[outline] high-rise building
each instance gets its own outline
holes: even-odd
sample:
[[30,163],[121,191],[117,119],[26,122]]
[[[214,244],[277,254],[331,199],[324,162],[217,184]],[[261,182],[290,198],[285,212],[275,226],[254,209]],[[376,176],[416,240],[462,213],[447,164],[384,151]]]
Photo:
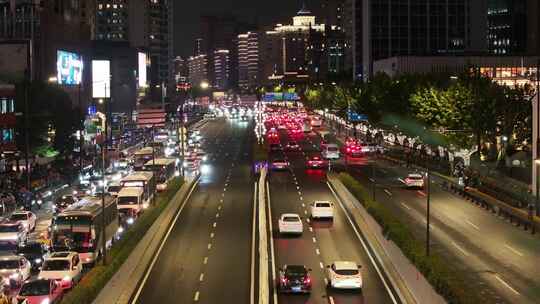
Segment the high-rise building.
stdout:
[[230,54],[229,50],[223,49],[219,49],[214,51],[214,57],[213,61],[214,65],[214,76],[215,78],[213,86],[215,90],[221,90],[221,91],[229,89],[230,73]]
[[525,53],[527,48],[527,0],[487,0],[487,27],[488,31],[487,35],[488,51],[493,54],[502,55],[510,54]]
[[173,72],[175,81],[176,89],[179,90],[187,90],[189,82],[189,72],[188,61],[179,56],[177,56],[173,61]]
[[263,34],[255,32],[249,32],[238,35],[238,69],[239,79],[238,78],[239,89],[245,90],[262,85],[262,65],[259,56],[259,40]]
[[207,55],[203,55],[193,56],[188,58],[189,82],[192,87],[200,85],[203,81],[208,81],[209,77],[208,72],[208,60]]
[[194,54],[195,56],[200,55],[205,53],[204,47],[203,43],[204,43],[202,38],[197,38],[195,41]]

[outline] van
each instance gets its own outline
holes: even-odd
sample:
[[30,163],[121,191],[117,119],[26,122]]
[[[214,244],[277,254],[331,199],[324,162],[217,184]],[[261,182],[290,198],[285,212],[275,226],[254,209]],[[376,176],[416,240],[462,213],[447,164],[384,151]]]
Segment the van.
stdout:
[[323,158],[328,159],[339,159],[340,157],[339,147],[335,144],[326,144],[322,149],[322,150],[321,154]]

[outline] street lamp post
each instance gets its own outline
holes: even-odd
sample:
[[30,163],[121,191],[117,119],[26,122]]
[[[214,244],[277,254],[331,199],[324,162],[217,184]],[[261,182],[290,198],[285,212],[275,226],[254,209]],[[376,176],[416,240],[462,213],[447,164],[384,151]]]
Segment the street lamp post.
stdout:
[[427,172],[426,176],[427,182],[427,192],[426,199],[427,203],[426,220],[426,256],[430,256],[430,187],[431,189],[430,182],[430,170],[428,164],[426,163]]

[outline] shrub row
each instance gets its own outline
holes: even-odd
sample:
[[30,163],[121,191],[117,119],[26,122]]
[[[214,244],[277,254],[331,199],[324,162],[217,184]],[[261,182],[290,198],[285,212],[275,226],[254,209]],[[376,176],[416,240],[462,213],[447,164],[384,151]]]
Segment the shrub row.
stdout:
[[370,193],[367,188],[362,185],[350,175],[345,173],[340,173],[339,178],[347,188],[362,204],[365,208],[381,226],[384,234],[398,246],[404,254],[417,268],[426,278],[439,294],[445,298],[448,303],[458,303],[462,304],[475,303],[483,303],[476,290],[473,290],[472,286],[467,284],[467,280],[464,273],[459,270],[454,268],[441,256],[433,252],[426,256],[425,244],[413,234],[410,228],[401,222],[393,213],[389,208],[377,202],[372,200]]
[[184,182],[182,178],[178,177],[171,181],[167,190],[158,195],[154,206],[145,211],[137,220],[131,228],[127,230],[121,239],[114,244],[108,254],[107,258],[108,264],[105,266],[97,265],[84,275],[83,279],[69,292],[64,297],[61,304],[90,304],[98,295],[112,277],[118,270],[150,228],[180,188]]

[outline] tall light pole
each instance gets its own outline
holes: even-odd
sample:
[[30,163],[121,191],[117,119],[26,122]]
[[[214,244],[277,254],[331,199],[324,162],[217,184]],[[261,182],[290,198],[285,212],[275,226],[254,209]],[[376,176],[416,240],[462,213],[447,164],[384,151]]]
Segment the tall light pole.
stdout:
[[426,175],[427,185],[427,191],[426,200],[427,204],[426,219],[426,256],[430,256],[430,187],[431,189],[430,182],[430,173],[429,164],[426,163],[426,167],[427,171]]
[[[104,104],[104,109],[105,113],[103,118],[104,122],[103,124],[104,128],[103,132],[105,136],[102,139],[102,145],[101,149],[102,155],[102,191],[101,195],[102,201],[101,211],[102,211],[101,217],[102,225],[102,262],[104,266],[107,264],[106,259],[106,235],[105,206],[106,205],[105,198],[105,185],[106,151],[108,148],[108,128],[107,124],[109,119],[108,115],[109,103],[106,99],[107,99],[107,84],[105,81],[104,86],[104,98],[99,101]],[[109,96],[110,99],[110,93]]]

